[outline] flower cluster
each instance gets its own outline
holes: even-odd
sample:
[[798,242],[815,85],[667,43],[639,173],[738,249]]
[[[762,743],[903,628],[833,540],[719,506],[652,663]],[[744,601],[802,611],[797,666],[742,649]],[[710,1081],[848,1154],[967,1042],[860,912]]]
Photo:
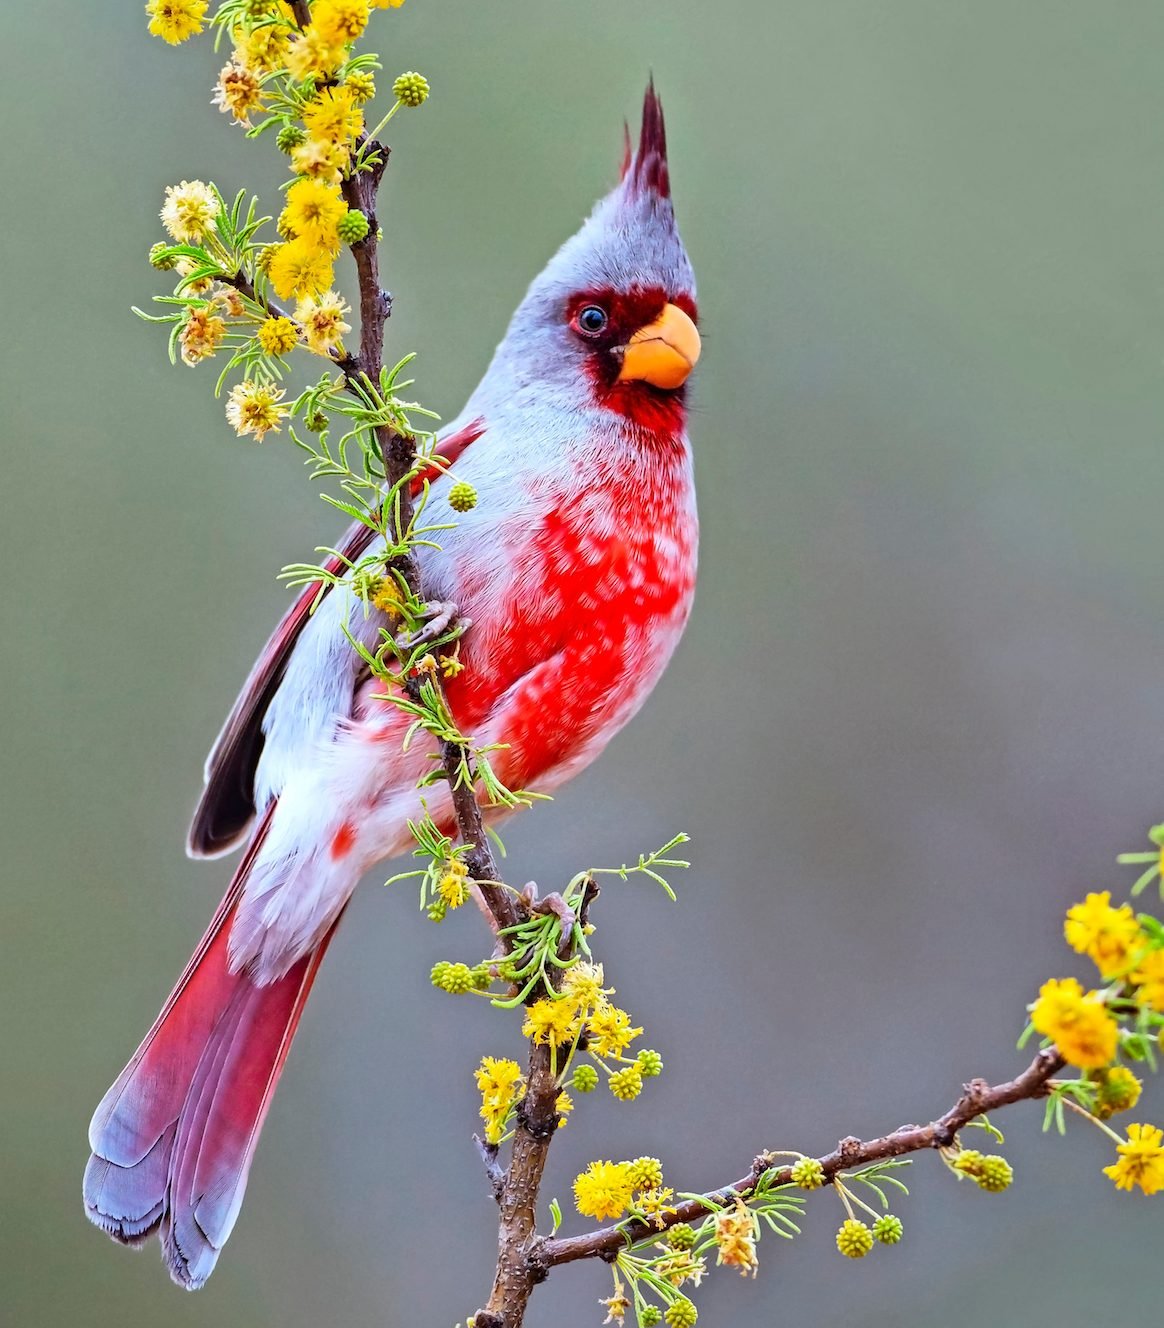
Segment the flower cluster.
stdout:
[[[1160,1130],[1151,1125],[1131,1124],[1124,1139],[1104,1123],[1114,1115],[1131,1110],[1139,1101],[1143,1083],[1121,1057],[1155,1066],[1155,1051],[1164,1036],[1164,925],[1148,913],[1136,913],[1128,903],[1114,905],[1110,891],[1092,892],[1066,911],[1064,938],[1073,951],[1090,959],[1098,972],[1099,984],[1090,990],[1074,977],[1049,979],[1029,1008],[1031,1029],[1052,1043],[1065,1062],[1083,1072],[1078,1077],[1052,1080],[1045,1123],[1065,1130],[1065,1107],[1084,1117],[1104,1131],[1117,1146],[1118,1160],[1104,1171],[1120,1190],[1138,1187],[1147,1195],[1164,1188],[1164,1157]],[[1121,861],[1137,863],[1151,857],[1153,865],[1132,888],[1137,892],[1161,871],[1161,852],[1123,855]],[[1153,827],[1154,842],[1162,842],[1161,827]]]
[[[368,26],[371,9],[398,7],[404,0],[314,0],[303,27],[288,0],[224,0],[209,19],[205,0],[151,0],[146,6],[150,31],[170,44],[180,44],[210,25],[231,42],[230,55],[219,74],[211,102],[253,137],[272,130],[292,170],[274,238],[261,238],[262,221],[239,225],[212,184],[185,180],[167,190],[161,217],[173,245],[155,247],[150,260],[160,270],[174,269],[180,279],[173,299],[185,308],[163,320],[179,324],[182,362],[192,366],[227,350],[231,355],[227,370],[242,367],[244,380],[228,397],[227,418],[239,434],[262,439],[290,413],[274,385],[283,375],[285,357],[297,347],[344,366],[351,308],[335,287],[335,263],[343,247],[365,244],[372,233],[368,215],[356,205],[355,176],[383,162],[376,134],[399,108],[419,106],[429,95],[425,78],[411,71],[395,80],[392,107],[370,134],[365,134],[365,108],[376,96],[377,57],[353,50]],[[235,291],[236,305],[229,316],[198,302],[225,289]],[[281,309],[274,300],[293,302]]]

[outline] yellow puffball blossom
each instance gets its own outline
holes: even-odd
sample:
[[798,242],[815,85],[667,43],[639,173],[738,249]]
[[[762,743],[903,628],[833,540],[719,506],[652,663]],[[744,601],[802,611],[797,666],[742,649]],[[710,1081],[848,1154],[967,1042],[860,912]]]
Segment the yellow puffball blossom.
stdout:
[[219,199],[213,187],[201,181],[183,181],[176,185],[167,187],[160,217],[165,229],[176,242],[187,244],[197,244],[207,236],[219,208]]
[[331,185],[339,185],[342,173],[348,162],[348,148],[318,139],[309,139],[291,148],[290,157],[292,170],[299,175]]
[[636,1099],[641,1093],[643,1085],[642,1073],[636,1064],[631,1064],[612,1074],[608,1082],[608,1086],[611,1092],[619,1101],[630,1101]]
[[280,230],[289,236],[302,238],[315,248],[324,250],[333,255],[339,252],[340,242],[337,232],[338,223],[346,216],[348,209],[337,187],[317,179],[299,179],[287,191],[286,205],[279,219]]
[[1157,949],[1150,952],[1140,960],[1136,969],[1131,975],[1131,980],[1137,987],[1137,998],[1157,1013],[1164,1013],[1164,949]]
[[1101,893],[1090,892],[1083,902],[1068,909],[1064,926],[1065,940],[1076,952],[1088,955],[1096,964],[1102,976],[1109,977],[1125,969],[1143,940],[1139,925],[1130,906],[1125,904],[1116,909],[1111,906],[1111,895],[1108,890]]
[[369,17],[368,0],[316,0],[312,10],[311,25],[328,44],[350,44],[362,34],[367,25]]
[[185,364],[192,366],[214,355],[227,332],[227,325],[224,319],[215,312],[214,305],[201,307],[191,306],[188,310],[186,320],[180,333],[181,357]]
[[588,1020],[588,1032],[591,1049],[601,1056],[620,1056],[634,1039],[644,1031],[641,1027],[631,1027],[629,1013],[604,1001],[593,1013]]
[[567,1000],[572,1001],[580,1012],[584,1012],[603,1003],[608,992],[603,986],[604,972],[601,965],[582,961],[567,969],[562,980],[562,990]]
[[504,1132],[506,1119],[513,1104],[524,1095],[525,1085],[519,1066],[512,1060],[484,1057],[475,1073],[477,1086],[482,1096],[482,1103],[479,1114],[485,1125],[486,1142],[498,1144]]
[[281,356],[287,354],[299,343],[299,331],[294,322],[288,318],[279,316],[266,319],[259,327],[256,334],[260,347],[266,355]]
[[451,909],[455,910],[464,904],[469,897],[469,890],[466,876],[462,873],[450,872],[445,873],[438,882],[437,893],[441,900]]
[[587,1171],[577,1176],[573,1185],[576,1208],[581,1215],[592,1217],[598,1220],[621,1217],[630,1204],[632,1187],[625,1163],[615,1163],[604,1161],[594,1161],[589,1164]]
[[1093,1112],[1098,1118],[1104,1120],[1135,1107],[1141,1095],[1142,1084],[1135,1074],[1125,1066],[1115,1065],[1092,1073],[1089,1078],[1097,1086]]
[[855,1219],[849,1219],[843,1222],[836,1235],[836,1245],[839,1252],[849,1258],[858,1259],[863,1257],[871,1251],[874,1242],[872,1232],[866,1224]]
[[334,271],[331,256],[300,237],[274,248],[268,267],[268,277],[278,295],[284,298],[320,295],[333,285]]
[[1031,1021],[1036,1031],[1052,1040],[1067,1062],[1085,1069],[1099,1068],[1111,1062],[1115,1054],[1118,1041],[1118,1024],[1095,991],[1086,993],[1075,978],[1051,979],[1041,987],[1038,999],[1031,1008]]
[[738,1267],[742,1276],[750,1271],[754,1277],[758,1266],[755,1244],[755,1221],[753,1215],[740,1200],[733,1209],[722,1209],[714,1217],[714,1236],[718,1249],[717,1264]]
[[323,88],[303,109],[302,117],[304,125],[310,137],[336,144],[351,144],[363,129],[363,114],[357,103],[355,94],[350,88],[339,86]]
[[233,33],[235,40],[234,61],[257,74],[266,74],[284,67],[291,41],[292,31],[279,23],[269,23],[249,31],[237,30]]
[[548,1045],[553,1049],[573,1041],[577,1034],[579,1026],[578,1017],[570,1002],[545,998],[538,1001],[528,1008],[522,1031],[523,1036],[533,1038],[538,1045]]
[[227,418],[239,436],[253,434],[260,443],[269,431],[279,432],[280,422],[290,414],[288,407],[280,404],[285,393],[271,384],[254,380],[244,380],[233,388],[229,396],[226,408]]
[[377,9],[398,8],[402,6],[405,0],[370,0],[370,8]]
[[574,1104],[568,1093],[564,1091],[560,1091],[555,1101],[555,1111],[559,1119],[559,1128],[565,1127],[566,1119],[574,1108]]
[[1129,1191],[1138,1185],[1145,1195],[1152,1195],[1164,1188],[1164,1131],[1151,1125],[1132,1124],[1127,1127],[1128,1142],[1118,1145],[1119,1160],[1112,1165],[1104,1168],[1104,1172],[1113,1182],[1116,1188]]
[[151,34],[160,37],[169,44],[176,45],[201,32],[203,27],[202,21],[208,7],[208,0],[149,0],[144,9],[150,18],[148,29]]
[[382,579],[370,597],[370,603],[382,612],[391,617],[400,617],[403,606],[403,599],[399,584],[394,577],[388,576]]
[[234,123],[251,126],[250,113],[263,110],[262,91],[258,76],[248,67],[231,61],[224,66],[220,73],[212,101],[222,112],[231,114]]
[[313,27],[309,27],[304,33],[291,41],[285,56],[286,66],[293,79],[299,82],[332,76],[345,60],[345,46],[326,42]]

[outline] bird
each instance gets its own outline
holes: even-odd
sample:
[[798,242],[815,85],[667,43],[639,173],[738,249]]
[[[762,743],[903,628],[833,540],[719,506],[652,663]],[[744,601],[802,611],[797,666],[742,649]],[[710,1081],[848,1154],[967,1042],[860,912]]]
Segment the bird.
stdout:
[[[479,501],[418,556],[425,595],[454,605],[469,625],[460,640],[461,671],[445,683],[448,706],[461,731],[491,745],[497,775],[507,786],[549,792],[591,763],[643,704],[675,650],[692,608],[699,533],[688,428],[688,378],[700,354],[695,278],[674,217],[662,106],[651,80],[645,92],[637,147],[626,128],[618,182],[530,285],[466,407],[438,437],[437,452],[450,464],[432,480],[430,502],[439,502],[456,478],[474,485]],[[264,647],[210,754],[187,848],[192,857],[216,857],[246,843],[226,895],[154,1024],[93,1115],[83,1190],[86,1215],[118,1242],[137,1247],[157,1233],[171,1278],[189,1290],[205,1284],[238,1217],[258,1137],[313,981],[350,896],[369,868],[413,847],[408,822],[422,811],[417,783],[432,767],[422,742],[401,748],[409,718],[383,698],[384,682],[369,676],[347,633],[375,648],[384,620],[343,589],[309,587],[289,609]],[[423,796],[437,825],[454,832],[449,786],[429,784]],[[357,523],[339,548],[349,567],[367,551],[374,533]]]

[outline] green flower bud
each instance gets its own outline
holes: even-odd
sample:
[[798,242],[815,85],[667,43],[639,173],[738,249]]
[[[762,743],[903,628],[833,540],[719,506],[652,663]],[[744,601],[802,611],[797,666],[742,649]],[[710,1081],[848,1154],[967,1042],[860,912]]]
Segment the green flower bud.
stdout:
[[594,1090],[599,1082],[599,1076],[597,1071],[592,1065],[583,1064],[576,1067],[571,1080],[573,1088],[580,1093],[588,1093]]
[[866,1224],[854,1219],[849,1219],[842,1223],[837,1233],[836,1244],[838,1251],[846,1257],[856,1259],[861,1258],[868,1254],[873,1246],[874,1240],[872,1232]]
[[413,71],[409,71],[398,76],[393,83],[392,92],[396,99],[407,107],[414,108],[419,107],[427,99],[430,89],[427,79],[422,75]]
[[310,432],[317,433],[322,433],[328,426],[328,418],[326,413],[321,410],[312,410],[307,413],[304,418],[304,425]]
[[366,215],[357,209],[350,209],[337,225],[337,236],[344,244],[353,245],[366,237],[370,228]]
[[477,502],[477,493],[473,485],[463,480],[457,480],[451,487],[448,494],[448,503],[453,510],[460,513],[466,512],[474,508]]
[[428,920],[438,923],[442,922],[446,916],[448,907],[445,900],[438,898],[426,909]]
[[361,70],[350,71],[343,84],[351,90],[357,104],[363,104],[369,101],[375,96],[376,88],[374,75],[370,72]]
[[641,1328],[654,1328],[663,1320],[662,1311],[656,1306],[648,1305],[643,1307],[639,1315],[638,1322]]
[[169,271],[177,267],[178,257],[169,252],[170,246],[162,241],[153,245],[149,251],[149,261],[152,267],[160,271]]
[[661,1188],[663,1181],[663,1171],[661,1161],[657,1158],[643,1156],[636,1159],[628,1165],[627,1175],[632,1184],[633,1188],[640,1191]]
[[696,1307],[687,1297],[681,1297],[669,1306],[664,1315],[664,1321],[668,1328],[693,1328],[698,1318],[698,1312]]
[[493,980],[489,965],[483,964],[477,966],[472,970],[473,988],[479,991],[487,989]]
[[472,970],[466,965],[462,963],[449,964],[442,975],[442,980],[437,984],[442,989],[452,994],[462,994],[471,990],[475,984]]
[[637,1063],[640,1071],[644,1078],[658,1077],[661,1073],[663,1068],[663,1059],[657,1051],[649,1049],[645,1049],[638,1052]]
[[820,1162],[813,1158],[807,1157],[802,1157],[791,1167],[790,1178],[792,1182],[801,1188],[808,1190],[814,1190],[823,1186],[825,1179],[824,1169]]
[[439,988],[443,988],[445,977],[452,965],[446,961],[439,961],[431,968],[430,979],[433,985]]
[[639,1096],[642,1090],[643,1078],[637,1064],[632,1064],[613,1074],[608,1082],[609,1089],[617,1099],[624,1101],[633,1100]]
[[692,1249],[696,1241],[696,1234],[693,1228],[687,1223],[678,1223],[670,1228],[667,1237],[668,1244],[674,1249],[683,1251]]
[[276,146],[283,153],[290,154],[294,148],[299,146],[306,141],[307,136],[306,132],[301,126],[288,122],[278,132],[276,138]]
[[1007,1160],[999,1155],[987,1155],[982,1161],[980,1170],[975,1179],[979,1187],[985,1191],[992,1193],[1002,1192],[1010,1186],[1013,1180],[1013,1169]]
[[884,1214],[875,1221],[872,1230],[873,1237],[880,1243],[887,1245],[894,1245],[901,1240],[903,1232],[903,1225],[899,1218],[891,1214]]

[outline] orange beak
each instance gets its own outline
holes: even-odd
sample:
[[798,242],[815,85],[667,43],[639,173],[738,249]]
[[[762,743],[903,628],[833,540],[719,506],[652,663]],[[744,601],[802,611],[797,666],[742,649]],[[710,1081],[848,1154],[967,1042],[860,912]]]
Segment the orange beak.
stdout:
[[700,355],[701,341],[696,327],[691,318],[676,305],[668,303],[657,320],[637,331],[626,346],[619,381],[641,380],[663,389],[676,389],[685,382]]

